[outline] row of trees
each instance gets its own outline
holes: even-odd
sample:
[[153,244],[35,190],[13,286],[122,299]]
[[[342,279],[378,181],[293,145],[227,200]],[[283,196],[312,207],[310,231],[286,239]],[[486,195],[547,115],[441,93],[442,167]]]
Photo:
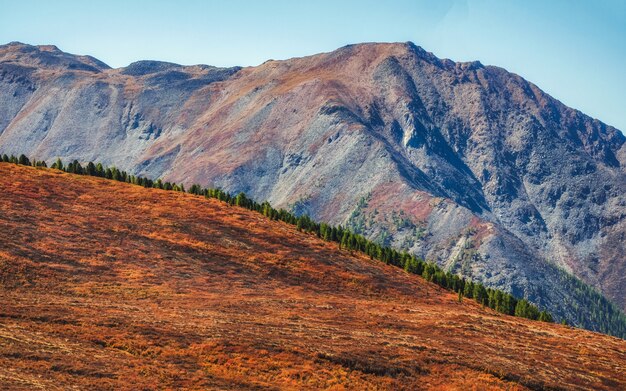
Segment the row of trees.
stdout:
[[558,277],[558,285],[570,293],[577,299],[563,303],[563,307],[567,309],[575,324],[581,327],[597,331],[626,339],[626,315],[612,302],[602,295],[599,291],[563,270],[559,268]]
[[0,157],[0,161],[8,163],[38,167],[47,167],[46,161],[39,161],[35,160],[31,161],[28,157],[22,154],[18,157],[13,155],[9,156],[4,154]]
[[[427,262],[405,251],[400,251],[374,242],[341,226],[332,226],[328,224],[316,222],[307,215],[297,216],[287,210],[274,208],[267,202],[259,203],[247,197],[243,192],[233,195],[218,188],[204,188],[194,183],[189,189],[188,193],[215,199],[260,213],[272,220],[278,220],[295,226],[300,231],[313,234],[326,241],[337,243],[341,249],[360,252],[387,264],[402,268],[409,273],[416,274],[446,289],[458,293],[460,301],[464,297],[476,300],[480,304],[505,314],[541,321],[552,322],[552,317],[548,312],[540,310],[525,299],[519,299],[504,291],[488,288],[478,282],[474,282],[445,271],[433,262]],[[101,164],[90,162],[83,166],[76,160],[64,165],[61,159],[57,159],[50,167],[74,174],[95,176],[146,187],[185,192],[183,184],[163,182],[159,179],[155,180],[140,176],[131,175],[114,167],[105,167]],[[28,159],[24,154],[18,157],[3,155],[1,161],[47,168],[46,162]]]

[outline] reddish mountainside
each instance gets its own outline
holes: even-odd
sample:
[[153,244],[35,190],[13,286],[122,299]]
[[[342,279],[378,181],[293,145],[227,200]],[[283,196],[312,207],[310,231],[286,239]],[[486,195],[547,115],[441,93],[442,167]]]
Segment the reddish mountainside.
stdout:
[[350,228],[374,239],[438,262],[445,269],[528,298],[571,323],[599,330],[603,313],[593,306],[597,300],[568,279],[565,272],[576,275],[626,310],[626,240],[626,139],[619,130],[567,107],[521,77],[496,67],[440,59],[411,43],[349,45],[332,52],[281,61],[268,61],[256,67],[222,69],[203,65],[187,66],[144,60],[116,70],[90,57],[67,54],[53,46],[33,46],[14,43],[0,46],[0,152],[50,160],[57,158],[97,161],[151,177],[245,192],[254,198]]
[[271,221],[256,213],[192,195],[145,188],[96,178],[0,163],[0,389],[62,388],[105,389],[178,388],[256,389],[263,388],[404,389],[626,389],[626,341],[577,329],[501,315],[467,300],[459,303],[456,296],[403,271],[345,251],[283,223]]

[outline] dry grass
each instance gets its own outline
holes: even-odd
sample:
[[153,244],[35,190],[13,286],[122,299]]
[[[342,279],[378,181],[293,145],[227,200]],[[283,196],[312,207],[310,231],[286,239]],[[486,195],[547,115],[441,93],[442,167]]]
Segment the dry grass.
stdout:
[[0,163],[0,389],[335,389],[434,389],[438,390],[531,389],[626,389],[626,341],[594,333],[501,315],[466,300],[460,304],[455,296],[402,271],[341,250],[280,222],[271,222],[256,213],[190,195],[143,188],[77,175]]

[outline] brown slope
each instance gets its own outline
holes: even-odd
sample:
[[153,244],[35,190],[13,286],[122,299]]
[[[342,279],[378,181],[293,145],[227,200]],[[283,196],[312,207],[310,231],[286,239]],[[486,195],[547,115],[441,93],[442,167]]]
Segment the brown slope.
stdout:
[[266,388],[405,389],[617,389],[626,387],[626,341],[576,329],[500,315],[467,300],[460,304],[455,296],[404,271],[344,251],[282,223],[269,221],[257,213],[190,195],[143,188],[105,180],[0,163],[0,389],[63,389],[73,387],[95,389],[185,388],[249,389]]
[[514,293],[551,310],[558,318],[599,330],[598,312],[575,287],[564,285],[561,267],[589,283],[626,310],[625,243],[622,239],[626,228],[626,138],[613,128],[565,106],[520,77],[499,68],[439,59],[412,44],[352,44],[333,52],[282,61],[269,61],[257,67],[222,69],[146,61],[113,70],[88,58],[64,53],[55,48],[15,44],[0,46],[0,151],[49,160],[57,158],[99,161],[146,175],[246,192],[254,198],[337,224],[347,225],[369,237],[433,260],[453,272]]

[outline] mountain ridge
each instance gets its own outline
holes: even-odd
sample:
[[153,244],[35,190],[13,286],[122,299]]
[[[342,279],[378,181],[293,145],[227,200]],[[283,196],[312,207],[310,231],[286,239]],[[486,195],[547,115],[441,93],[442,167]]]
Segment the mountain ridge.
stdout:
[[131,172],[181,182],[223,187],[232,192],[244,191],[254,197],[336,224],[344,224],[369,237],[433,260],[453,271],[528,298],[570,322],[577,318],[562,303],[580,303],[573,292],[563,292],[551,262],[598,288],[624,310],[625,264],[620,237],[626,229],[624,206],[626,148],[624,136],[618,130],[567,107],[522,78],[497,67],[441,60],[413,44],[356,44],[323,54],[265,63],[257,67],[227,68],[184,67],[136,77],[121,74],[120,68],[96,73],[68,69],[60,75],[43,76],[8,61],[0,49],[0,101],[6,105],[0,112],[0,150],[51,160],[57,157],[115,164]]

